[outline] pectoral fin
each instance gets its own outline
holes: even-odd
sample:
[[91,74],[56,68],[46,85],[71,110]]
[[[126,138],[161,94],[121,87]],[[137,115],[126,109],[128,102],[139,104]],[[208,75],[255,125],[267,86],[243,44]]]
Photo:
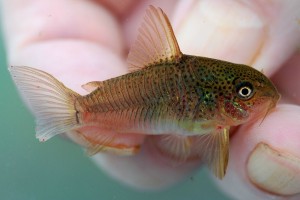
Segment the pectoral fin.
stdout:
[[201,157],[207,164],[208,166],[215,175],[217,178],[222,179],[225,175],[228,162],[229,154],[229,128],[226,127],[224,128],[216,131],[212,133],[200,136],[197,136],[197,138],[195,138],[195,151],[197,151]]
[[197,159],[201,158],[207,165],[215,175],[217,178],[221,179],[225,176],[229,155],[229,128],[225,127],[226,128],[215,130],[214,132],[207,134],[194,136],[190,136],[176,135],[172,134],[168,135],[154,136],[155,145],[162,154],[171,158],[178,163],[184,163],[185,161]]

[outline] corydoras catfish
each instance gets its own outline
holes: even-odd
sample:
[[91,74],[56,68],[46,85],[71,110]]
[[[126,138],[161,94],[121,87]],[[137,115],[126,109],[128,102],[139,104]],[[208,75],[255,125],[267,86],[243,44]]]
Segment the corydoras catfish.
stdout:
[[131,155],[137,153],[140,146],[129,142],[131,138],[138,134],[153,135],[161,135],[157,146],[161,152],[181,162],[185,161],[193,155],[199,155],[208,165],[217,177],[223,178],[225,174],[229,155],[229,130],[231,126],[237,126],[250,121],[262,118],[275,106],[279,98],[279,94],[273,84],[265,75],[251,67],[210,58],[183,54],[180,50],[168,18],[161,9],[150,6],[147,10],[136,41],[132,47],[128,57],[129,73],[121,76],[102,81],[96,81],[88,83],[82,86],[91,93],[82,96],[69,89],[49,74],[34,68],[22,66],[13,66],[9,69],[14,81],[36,118],[36,137],[43,142],[58,134],[69,132],[73,140],[86,147],[91,155],[105,150],[123,155]]

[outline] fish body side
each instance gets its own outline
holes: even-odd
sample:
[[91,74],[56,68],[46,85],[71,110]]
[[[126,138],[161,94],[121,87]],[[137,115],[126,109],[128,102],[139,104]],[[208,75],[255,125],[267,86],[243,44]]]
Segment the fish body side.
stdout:
[[[80,123],[86,125],[91,124],[103,127],[117,133],[133,133],[156,134],[176,133],[188,136],[193,135],[205,134],[212,130],[222,126],[235,126],[240,124],[247,120],[249,115],[246,111],[254,109],[254,103],[249,101],[246,104],[242,101],[238,99],[236,90],[239,84],[250,82],[261,84],[271,84],[268,82],[262,83],[262,80],[267,80],[261,73],[245,65],[241,65],[214,59],[202,57],[185,55],[176,63],[166,63],[148,67],[144,69],[118,77],[101,82],[92,83],[98,88],[86,96],[79,97],[76,104],[79,114]],[[256,98],[255,106],[260,103]]]
[[[200,81],[208,78],[205,73],[200,74],[201,78],[199,80],[199,75],[194,74],[195,57],[191,56],[184,56],[178,63],[167,64],[151,66],[142,70],[104,81],[98,83],[98,88],[86,96],[79,97],[76,102],[76,108],[78,112],[79,123],[83,125],[88,125],[90,124],[106,131],[118,133],[169,134],[196,135],[208,133],[218,123],[214,123],[218,108],[217,105],[217,100],[211,92],[201,87],[211,84],[211,80]],[[208,66],[199,66],[204,71]],[[206,127],[201,130],[199,130],[201,124]],[[198,127],[193,127],[194,122]],[[203,96],[206,93],[208,97]]]

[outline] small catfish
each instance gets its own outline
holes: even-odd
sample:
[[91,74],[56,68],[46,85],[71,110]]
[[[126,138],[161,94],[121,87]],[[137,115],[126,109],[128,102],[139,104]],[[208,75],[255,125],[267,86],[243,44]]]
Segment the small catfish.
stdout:
[[67,133],[78,143],[86,147],[91,155],[103,151],[114,152],[123,155],[131,155],[137,153],[140,145],[131,144],[130,140],[139,134],[160,136],[158,143],[160,150],[180,161],[185,161],[193,154],[201,155],[216,176],[221,179],[225,175],[229,154],[229,127],[240,125],[250,121],[257,120],[266,116],[269,111],[276,106],[280,96],[271,81],[262,73],[246,65],[232,63],[210,58],[182,54],[180,50],[170,23],[166,15],[161,9],[150,6],[147,10],[136,41],[131,49],[128,58],[128,62],[130,73],[103,81],[97,81],[88,83],[82,86],[91,93],[82,96],[70,90],[48,73],[33,68],[22,66],[13,66],[9,69],[14,81],[24,97],[36,118],[36,137],[41,141],[45,141],[58,134]]

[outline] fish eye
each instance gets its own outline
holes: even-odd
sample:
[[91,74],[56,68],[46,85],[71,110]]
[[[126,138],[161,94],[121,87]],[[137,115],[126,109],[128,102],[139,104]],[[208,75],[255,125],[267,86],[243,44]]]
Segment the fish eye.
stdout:
[[240,98],[244,100],[248,100],[249,99],[253,96],[254,92],[252,84],[248,82],[243,82],[237,85],[237,93]]

